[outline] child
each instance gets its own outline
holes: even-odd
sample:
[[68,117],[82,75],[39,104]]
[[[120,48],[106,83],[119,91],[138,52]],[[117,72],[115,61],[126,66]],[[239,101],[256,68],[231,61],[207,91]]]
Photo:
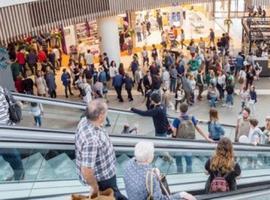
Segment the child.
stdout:
[[43,115],[43,108],[42,104],[33,102],[31,102],[30,106],[31,104],[31,106],[30,110],[33,116],[34,116],[35,126],[40,127],[41,127],[42,123],[41,119],[41,115]]
[[250,89],[249,96],[249,100],[248,104],[249,102],[249,107],[251,111],[251,115],[254,116],[255,116],[255,103],[257,103],[257,94],[255,90],[255,86],[253,84]]

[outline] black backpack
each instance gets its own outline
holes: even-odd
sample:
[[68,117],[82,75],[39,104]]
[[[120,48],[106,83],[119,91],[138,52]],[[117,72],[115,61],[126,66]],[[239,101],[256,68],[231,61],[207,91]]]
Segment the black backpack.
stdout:
[[10,121],[14,123],[19,123],[21,121],[22,117],[22,111],[20,106],[19,106],[14,98],[10,92],[6,89],[4,89],[4,94],[9,106],[9,109]]

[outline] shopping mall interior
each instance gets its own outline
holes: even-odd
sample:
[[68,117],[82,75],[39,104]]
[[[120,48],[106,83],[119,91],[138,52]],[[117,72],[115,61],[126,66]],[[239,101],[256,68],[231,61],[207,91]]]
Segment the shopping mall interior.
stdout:
[[20,200],[25,199],[59,200],[72,199],[142,200],[146,199],[161,200],[178,199],[195,200],[220,199],[233,200],[248,199],[265,200],[270,199],[270,85],[270,0],[59,0],[0,0],[0,199]]

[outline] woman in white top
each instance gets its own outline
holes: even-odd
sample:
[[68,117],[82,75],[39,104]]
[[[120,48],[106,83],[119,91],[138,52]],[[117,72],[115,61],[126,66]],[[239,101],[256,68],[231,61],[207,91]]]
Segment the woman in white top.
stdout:
[[240,115],[244,109],[248,104],[248,101],[250,97],[249,96],[249,92],[245,86],[243,89],[243,90],[240,91],[241,105],[241,110]]
[[37,71],[37,73],[35,77],[35,83],[37,90],[37,95],[40,96],[44,96],[44,97],[46,96],[46,92],[48,91],[46,82],[43,75],[41,71]]
[[242,68],[239,73],[238,80],[238,81],[240,85],[240,93],[242,91],[246,84],[246,75],[247,77],[246,73],[245,68]]

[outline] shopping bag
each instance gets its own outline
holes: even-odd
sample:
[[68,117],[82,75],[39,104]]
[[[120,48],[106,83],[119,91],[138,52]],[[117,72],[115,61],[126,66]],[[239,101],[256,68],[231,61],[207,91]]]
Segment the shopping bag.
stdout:
[[88,196],[76,194],[72,194],[72,200],[115,200],[114,195],[114,193],[112,189],[110,188],[104,191],[100,191],[98,195],[98,196],[93,198]]

